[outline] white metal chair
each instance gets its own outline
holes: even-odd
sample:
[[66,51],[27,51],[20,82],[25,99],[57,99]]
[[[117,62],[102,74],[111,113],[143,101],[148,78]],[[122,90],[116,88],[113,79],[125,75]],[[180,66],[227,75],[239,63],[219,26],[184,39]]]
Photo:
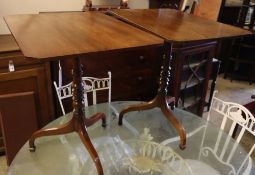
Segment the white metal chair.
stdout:
[[[220,129],[228,133],[229,137],[222,143],[223,147],[219,152],[219,146],[222,141],[222,132],[219,132],[216,142],[213,148],[203,147],[203,142],[201,152],[204,152],[205,150],[209,151],[214,154],[217,160],[227,165],[232,169],[231,172],[234,175],[240,175],[243,170],[242,174],[245,175],[250,173],[252,166],[252,161],[249,156],[254,152],[255,147],[255,143],[252,145],[248,154],[242,161],[238,169],[234,168],[230,163],[233,157],[237,150],[238,145],[243,138],[245,131],[255,136],[255,118],[248,109],[241,105],[236,103],[230,102],[226,102],[216,97],[215,98],[216,91],[214,94],[208,116],[207,120],[210,121],[212,116],[210,115],[215,112],[222,118],[221,122]],[[236,136],[236,140],[235,145],[229,146],[230,140],[237,125],[241,126],[240,132]],[[246,167],[243,166],[246,164]]]
[[196,5],[198,5],[200,2],[200,0],[183,0],[181,4],[180,10],[191,14],[194,14],[194,12]]
[[[85,84],[85,92],[84,96],[85,102],[85,106],[88,106],[88,94],[91,93],[92,93],[92,103],[93,105],[97,104],[97,92],[100,91],[104,90],[108,90],[108,101],[110,104],[111,100],[111,72],[108,72],[108,77],[106,78],[85,77],[82,77],[82,79]],[[63,115],[67,114],[66,113],[63,105],[62,100],[72,97],[72,82],[69,83],[65,85],[62,85],[62,80],[61,83],[59,81],[59,86],[54,80],[54,87],[55,87],[59,103],[60,104]],[[63,76],[59,76],[60,78],[61,81]],[[114,110],[115,113],[116,111],[116,110],[112,107]]]
[[[190,159],[186,159],[192,170],[194,174],[201,175],[205,173],[205,171],[207,175],[218,175],[222,173],[215,171],[215,169],[209,166],[204,162],[205,158],[209,155],[213,156],[215,160],[229,169],[227,174],[236,175],[249,175],[252,169],[252,161],[250,157],[254,151],[255,145],[254,141],[246,157],[239,158],[240,161],[238,165],[233,166],[232,159],[237,158],[236,156],[240,150],[238,146],[244,135],[246,131],[254,136],[255,136],[255,118],[248,109],[241,105],[236,103],[230,102],[226,102],[214,96],[218,92],[214,92],[211,105],[209,111],[206,125],[202,126],[187,134],[187,138],[193,139],[191,137],[195,134],[201,131],[203,132],[200,145],[199,156],[198,160],[202,160],[200,161]],[[218,138],[212,138],[208,128],[212,127],[210,123],[218,124],[220,122],[220,130],[216,133]],[[233,144],[231,141],[233,133],[238,124],[241,128],[239,133],[236,134],[236,142]],[[171,138],[164,141],[160,144],[166,145],[177,141],[178,137],[174,138]],[[229,137],[225,137],[224,132],[228,133]]]

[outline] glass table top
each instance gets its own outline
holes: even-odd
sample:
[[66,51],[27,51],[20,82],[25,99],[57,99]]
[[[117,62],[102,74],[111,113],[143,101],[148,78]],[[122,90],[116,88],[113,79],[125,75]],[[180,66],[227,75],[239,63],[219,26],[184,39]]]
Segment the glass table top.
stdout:
[[[124,118],[122,127],[118,125],[118,116],[116,112],[131,104],[136,104],[140,102],[114,102],[110,104],[106,103],[86,107],[86,116],[90,116],[97,112],[104,112],[107,117],[107,128],[101,127],[101,121],[86,129],[99,156],[104,170],[104,175],[134,175],[138,174],[149,175],[169,175],[173,174],[186,175],[201,175],[206,173],[208,175],[222,175],[237,174],[252,175],[254,171],[254,165],[251,159],[243,148],[234,140],[214,125],[210,124],[205,120],[191,113],[175,108],[173,111],[178,120],[183,124],[187,134],[187,148],[181,151],[178,146],[179,142],[179,137],[174,127],[168,122],[159,109],[155,108],[151,110],[127,113]],[[82,143],[77,133],[71,133],[65,135],[42,137],[35,140],[36,151],[30,153],[27,142],[17,154],[9,168],[7,175],[71,175],[97,175],[96,168],[85,147]],[[66,122],[72,118],[72,112],[48,124],[45,128],[57,126]],[[113,109],[116,109],[115,113]]]

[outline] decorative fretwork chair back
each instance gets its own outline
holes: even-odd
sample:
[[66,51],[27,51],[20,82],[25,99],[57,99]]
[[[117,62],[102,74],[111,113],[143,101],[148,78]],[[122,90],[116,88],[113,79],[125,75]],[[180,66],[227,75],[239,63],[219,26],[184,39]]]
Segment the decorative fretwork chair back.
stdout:
[[[111,102],[111,72],[108,72],[108,77],[106,78],[85,77],[82,77],[82,79],[85,85],[85,89],[84,98],[85,106],[87,106],[91,104],[95,105],[98,102],[97,97],[97,92],[100,91],[107,90],[108,92],[108,102]],[[56,90],[59,103],[60,104],[63,115],[65,115],[66,114],[65,109],[63,104],[63,100],[72,97],[72,82],[69,83],[65,85],[60,86],[59,87],[55,81],[54,80],[54,85]],[[92,94],[92,103],[89,103],[88,96],[90,94]]]
[[[228,165],[230,165],[231,160],[236,153],[238,145],[243,138],[243,137],[246,132],[251,135],[255,137],[255,118],[248,109],[241,105],[236,103],[230,102],[226,102],[216,97],[215,98],[215,91],[214,94],[208,116],[207,120],[210,121],[218,114],[220,117],[217,118],[222,118],[221,122],[220,129],[228,133],[229,137],[222,143],[223,148],[220,149],[223,150],[219,152],[219,146],[223,139],[222,132],[220,131],[214,146],[212,149],[215,155],[217,155],[217,159],[218,159]],[[239,169],[233,169],[233,174],[240,174],[241,171],[245,171],[245,173],[249,172],[251,168],[251,164],[250,155],[254,153],[255,145],[254,143],[250,146],[250,150],[248,151],[248,155],[244,158],[239,161],[241,161]],[[236,134],[235,139],[236,140],[235,144],[230,146],[230,140],[238,125],[240,127],[240,131]],[[245,168],[245,170],[242,169]],[[248,160],[248,165],[247,163]]]
[[86,89],[85,98],[85,106],[89,106],[87,94],[92,93],[92,103],[93,105],[97,104],[97,92],[100,91],[104,90],[108,90],[108,102],[111,102],[111,72],[108,72],[108,76],[107,78],[103,78],[87,77],[83,77],[82,79],[85,84],[85,91]]

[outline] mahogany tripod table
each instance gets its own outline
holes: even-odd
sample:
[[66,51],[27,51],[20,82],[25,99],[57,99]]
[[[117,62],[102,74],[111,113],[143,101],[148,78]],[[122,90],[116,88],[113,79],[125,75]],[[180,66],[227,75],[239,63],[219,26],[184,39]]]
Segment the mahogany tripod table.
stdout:
[[[55,13],[31,15],[24,15],[8,16],[5,19],[21,50],[27,58],[37,59],[43,62],[61,59],[73,59],[73,105],[74,109],[73,118],[67,123],[56,128],[42,129],[33,134],[29,142],[32,151],[35,150],[34,142],[36,138],[43,136],[55,135],[60,134],[64,134],[75,131],[78,133],[83,143],[87,149],[95,164],[99,175],[104,174],[101,162],[87,132],[87,128],[99,120],[102,120],[102,126],[106,125],[105,115],[101,113],[94,114],[92,117],[86,118],[84,111],[84,98],[83,100],[84,85],[82,82],[82,67],[79,60],[94,54],[116,52],[122,49],[132,49],[140,47],[147,47],[155,45],[163,45],[165,50],[159,85],[158,94],[155,99],[145,105],[130,108],[121,113],[120,118],[120,125],[123,113],[132,110],[137,110],[151,108],[156,106],[160,107],[165,116],[176,128],[180,136],[180,147],[185,149],[186,139],[186,134],[184,129],[181,124],[174,116],[169,108],[168,103],[172,102],[173,98],[166,98],[169,79],[170,61],[171,56],[172,42],[176,39],[169,39],[164,42],[163,37],[148,30],[144,31],[114,18],[103,14],[99,12],[67,12],[65,13]],[[166,24],[173,27],[174,33],[181,35],[182,30],[177,30],[176,25],[169,20]],[[183,22],[188,21],[185,18],[181,20],[175,16],[175,22],[181,27]],[[214,39],[214,37],[210,36],[205,38],[193,38],[193,40]],[[242,35],[248,34],[248,32],[238,29],[238,35]],[[147,20],[155,20],[150,18],[143,18]],[[186,40],[192,40],[191,37]]]
[[[249,31],[228,25],[223,24],[184,13],[180,11],[169,9],[145,9],[141,10],[131,9],[125,10],[111,10],[110,14],[138,28],[161,38],[164,39],[164,53],[165,53],[161,69],[160,80],[157,96],[152,100],[146,103],[131,106],[124,109],[120,112],[119,121],[119,125],[121,125],[124,114],[131,111],[134,111],[150,109],[158,106],[161,110],[176,128],[180,136],[180,148],[184,149],[186,145],[186,136],[185,131],[181,124],[176,119],[169,108],[169,104],[173,102],[174,98],[168,97],[167,93],[170,76],[170,63],[172,50],[173,45],[177,44],[181,45],[187,43],[193,43],[207,41],[216,41],[223,38],[228,38],[247,35],[251,34]],[[204,87],[201,93],[206,94],[210,72],[210,68],[206,73],[205,89]],[[210,65],[213,56],[208,61]],[[205,94],[202,100],[205,100]],[[177,75],[171,75],[172,77]],[[182,77],[176,77],[180,79]]]
[[72,119],[68,122],[55,128],[43,129],[36,131],[29,140],[30,151],[35,151],[35,139],[39,137],[46,136],[64,134],[72,132],[77,132],[82,142],[87,149],[96,166],[97,171],[99,175],[103,175],[104,173],[103,168],[96,150],[93,145],[87,132],[87,128],[95,123],[99,120],[102,120],[102,126],[106,127],[106,116],[102,113],[97,113],[88,118],[85,116],[84,93],[84,84],[82,81],[82,70],[81,59],[94,54],[116,52],[122,49],[132,49],[140,47],[147,47],[156,45],[163,46],[163,40],[153,35],[140,30],[111,17],[98,12],[68,12],[64,13],[53,13],[33,15],[24,15],[8,16],[5,19],[9,27],[24,55],[28,58],[38,59],[43,62],[61,59],[73,59],[73,106],[74,110]]

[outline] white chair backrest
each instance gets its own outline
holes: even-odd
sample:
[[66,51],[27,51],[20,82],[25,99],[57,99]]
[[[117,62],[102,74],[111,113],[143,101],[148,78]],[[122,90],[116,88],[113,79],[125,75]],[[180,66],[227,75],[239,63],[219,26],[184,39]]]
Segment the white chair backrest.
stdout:
[[[108,77],[106,78],[85,77],[82,77],[82,79],[85,84],[85,95],[84,93],[85,106],[88,106],[88,95],[86,94],[92,93],[92,103],[93,105],[97,104],[97,91],[108,90],[108,102],[111,102],[111,72],[108,72]],[[60,104],[63,115],[67,114],[66,113],[63,105],[63,101],[64,99],[72,97],[72,82],[62,86],[58,86],[56,82],[54,81],[53,83],[57,94],[58,100]]]
[[[226,159],[225,163],[229,163],[231,160],[236,150],[239,143],[243,137],[245,132],[246,131],[250,133],[254,136],[255,136],[255,119],[254,117],[248,109],[241,105],[236,103],[230,102],[226,102],[216,97],[215,96],[216,92],[214,92],[210,109],[209,111],[207,121],[211,120],[213,116],[210,115],[214,112],[215,112],[219,114],[222,118],[220,129],[223,130],[229,134],[229,139],[226,139],[222,150],[219,157],[220,161],[221,159],[222,161],[224,156]],[[236,134],[236,141],[235,145],[231,148],[228,148],[229,143],[230,139],[234,132],[237,125],[239,125],[241,128],[240,132]],[[255,148],[255,144],[253,144],[247,156],[243,161],[240,168],[236,171],[236,174],[239,174],[244,165],[250,156],[253,152]],[[215,154],[217,154],[222,135],[222,132],[219,132],[217,140],[215,144],[214,151]],[[229,126],[230,126],[227,130],[225,129]],[[228,150],[231,149],[231,151]]]
[[88,106],[88,101],[87,94],[91,92],[92,94],[93,99],[92,101],[93,105],[97,104],[97,91],[106,90],[108,90],[108,102],[111,102],[111,72],[108,72],[108,76],[107,78],[103,78],[87,77],[83,77],[82,79],[85,84],[85,106]]
[[190,13],[194,13],[190,10],[192,10],[192,7],[194,3],[197,5],[200,3],[200,0],[182,0],[181,5],[180,3],[181,7],[179,9],[182,11],[184,11],[187,6],[190,8],[186,11],[184,12]]

